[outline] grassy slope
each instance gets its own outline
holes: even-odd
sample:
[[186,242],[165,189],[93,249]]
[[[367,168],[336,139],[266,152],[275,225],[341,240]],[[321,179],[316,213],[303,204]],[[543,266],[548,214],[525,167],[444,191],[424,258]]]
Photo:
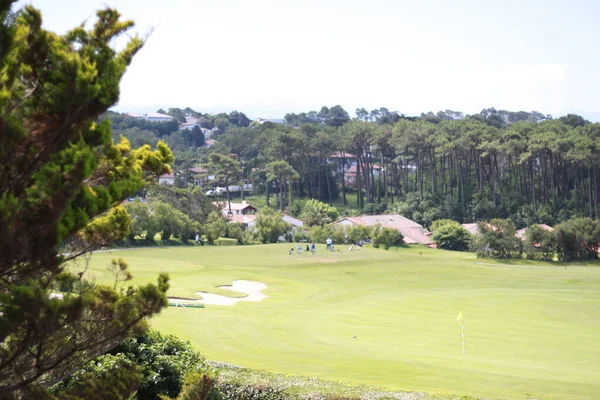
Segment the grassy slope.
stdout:
[[[270,298],[260,303],[241,303],[233,307],[208,306],[204,309],[190,310],[170,308],[152,322],[155,327],[191,341],[207,358],[265,370],[382,386],[392,389],[461,394],[494,398],[594,399],[600,391],[600,269],[595,266],[544,267],[543,263],[519,262],[514,265],[477,260],[470,254],[418,248],[387,251],[366,248],[361,254],[339,253],[326,255],[319,246],[319,255],[288,256],[286,250],[290,244],[240,247],[190,247],[138,250],[95,254],[91,274],[101,282],[109,277],[101,269],[116,255],[127,258],[138,282],[152,280],[160,270],[172,274],[172,296],[191,297],[198,290],[210,291],[214,286],[228,284],[234,279],[265,281]],[[467,341],[467,355],[461,355],[460,324],[455,320],[459,311],[464,311]]]

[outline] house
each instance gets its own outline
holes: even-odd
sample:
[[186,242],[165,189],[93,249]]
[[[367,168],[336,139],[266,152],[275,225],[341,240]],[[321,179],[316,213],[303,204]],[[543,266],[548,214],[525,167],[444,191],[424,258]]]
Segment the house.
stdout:
[[[237,203],[231,202],[231,215],[241,215],[253,214],[259,211],[255,207],[249,204],[245,201],[242,201],[242,203]],[[226,202],[213,202],[213,206],[214,205],[221,209],[222,215],[226,216],[230,215],[229,212],[229,203],[225,201]]]
[[160,184],[174,185],[175,181],[175,177],[173,173],[167,173],[169,174],[164,174],[159,177],[158,182]]
[[[516,232],[515,236],[523,241],[527,240],[526,239],[526,233],[528,229],[529,228],[522,228]],[[555,230],[551,227],[545,224],[536,224],[539,226],[543,229],[550,232],[554,231]]]
[[[356,188],[357,184],[357,172],[358,168],[356,163],[353,163],[346,171],[344,175],[345,182],[348,186]],[[373,164],[372,168],[374,177],[378,177],[383,168],[377,164]],[[365,166],[361,166],[361,177],[362,175],[362,169]]]
[[209,148],[210,147],[214,145],[215,144],[215,140],[211,139],[207,140],[205,140],[205,147]]
[[266,122],[270,122],[276,124],[284,124],[286,120],[282,119],[271,119],[257,118],[254,122],[261,125],[265,123]]
[[228,216],[228,221],[234,223],[242,223],[242,229],[245,230],[254,231],[256,228],[256,214],[236,214]]
[[332,223],[334,225],[350,226],[355,225],[370,226],[368,227],[379,225],[383,227],[395,229],[401,232],[404,237],[404,242],[408,244],[419,244],[432,245],[431,237],[427,236],[428,231],[421,225],[409,219],[398,214],[390,214],[388,215],[376,215],[353,217],[347,217]]
[[[202,181],[206,180],[206,175],[209,171],[207,169],[200,167],[193,167],[188,170],[190,174],[193,179],[194,186],[201,186]],[[174,173],[167,173],[169,174],[164,174],[159,177],[158,184],[164,184],[173,185],[175,182],[175,177]]]
[[465,224],[462,224],[463,227],[469,231],[472,235],[476,235],[479,234],[479,230],[477,224],[478,223],[469,223]]
[[145,120],[152,122],[167,122],[173,120],[172,116],[160,113],[141,114],[135,113],[126,113],[126,115],[132,118],[140,119]]

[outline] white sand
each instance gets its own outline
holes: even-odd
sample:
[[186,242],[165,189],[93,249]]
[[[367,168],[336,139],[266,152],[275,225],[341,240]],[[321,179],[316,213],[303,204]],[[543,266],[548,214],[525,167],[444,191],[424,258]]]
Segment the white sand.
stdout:
[[199,300],[188,300],[182,301],[183,304],[187,303],[197,303],[214,305],[231,306],[235,305],[238,302],[258,302],[269,297],[260,291],[267,289],[267,285],[261,282],[241,280],[234,280],[231,286],[220,286],[219,288],[246,294],[248,295],[246,297],[236,298],[203,292],[194,293],[203,297]]

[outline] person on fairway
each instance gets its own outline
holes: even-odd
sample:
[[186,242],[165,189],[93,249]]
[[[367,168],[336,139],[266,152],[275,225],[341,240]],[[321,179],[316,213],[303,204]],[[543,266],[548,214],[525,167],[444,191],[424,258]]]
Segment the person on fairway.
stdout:
[[301,244],[299,242],[297,245],[297,254],[301,254],[302,250]]
[[313,255],[315,254],[316,250],[316,246],[314,242],[312,242],[311,247],[311,251]]
[[329,251],[331,249],[332,243],[332,239],[330,238],[329,237],[326,241],[326,249]]

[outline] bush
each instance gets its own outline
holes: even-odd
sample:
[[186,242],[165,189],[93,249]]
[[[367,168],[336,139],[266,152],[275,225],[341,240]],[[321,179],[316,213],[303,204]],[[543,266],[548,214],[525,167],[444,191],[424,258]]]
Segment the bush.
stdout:
[[457,222],[452,220],[444,219],[434,221],[431,226],[431,229],[433,233],[432,238],[434,243],[439,244],[440,248],[450,250],[467,251],[472,240],[472,236],[470,232]]
[[90,362],[70,377],[50,389],[50,392],[59,399],[82,399],[89,398],[90,394],[93,393],[93,398],[100,400],[128,400],[135,394],[141,382],[142,376],[140,369],[133,361],[129,360],[122,354],[113,355],[107,354],[98,357],[94,360]]
[[554,232],[545,230],[539,225],[533,225],[527,229],[525,236],[525,251],[529,259],[537,259],[549,261],[553,261],[556,248],[556,235]]
[[322,226],[338,219],[339,214],[336,208],[328,205],[315,199],[309,199],[303,207],[302,218],[307,226]]
[[590,218],[576,218],[563,223],[555,227],[555,231],[557,246],[557,251],[559,259],[563,261],[594,259],[598,259],[598,250],[600,247],[600,221],[593,220]]
[[216,239],[225,235],[227,231],[227,224],[221,213],[218,211],[212,211],[207,218],[207,222],[204,228],[206,237],[209,244],[213,244]]
[[493,219],[488,223],[483,222],[478,224],[480,234],[475,236],[474,245],[475,251],[478,257],[505,258],[520,257],[522,250],[522,241],[515,236],[516,230],[513,224],[509,220]]
[[393,246],[397,246],[403,244],[403,236],[398,230],[391,228],[377,226],[373,228],[371,236],[373,241],[373,247],[377,248],[382,247],[386,250]]
[[162,335],[158,332],[152,331],[147,334],[126,340],[113,350],[113,354],[122,354],[129,360],[137,364],[143,373],[137,396],[137,400],[153,400],[162,395],[175,398],[179,395],[183,387],[185,373],[206,370],[204,358],[193,350],[189,342],[185,342],[172,335]]
[[243,229],[241,223],[233,223],[231,222],[227,224],[226,229],[227,233],[226,234],[227,237],[232,239],[236,239],[239,244],[244,244],[245,242],[245,238]]
[[218,386],[219,391],[223,399],[232,400],[285,400],[288,398],[283,389],[276,388],[268,385],[250,385],[238,383],[225,383]]
[[217,382],[215,373],[211,371],[207,371],[202,373],[198,372],[194,372],[186,374],[184,387],[181,394],[178,398],[178,400],[225,400],[216,386]]
[[332,234],[332,226],[330,225],[327,225],[323,226],[316,226],[312,228],[309,234],[311,241],[317,243],[325,243],[328,237],[329,238]]
[[256,228],[262,243],[277,243],[279,236],[285,236],[290,230],[290,225],[283,220],[283,213],[280,211],[276,211],[266,206],[257,216],[256,221]]
[[218,246],[234,246],[238,244],[238,240],[237,239],[227,238],[218,238],[218,239],[214,241],[214,244]]

